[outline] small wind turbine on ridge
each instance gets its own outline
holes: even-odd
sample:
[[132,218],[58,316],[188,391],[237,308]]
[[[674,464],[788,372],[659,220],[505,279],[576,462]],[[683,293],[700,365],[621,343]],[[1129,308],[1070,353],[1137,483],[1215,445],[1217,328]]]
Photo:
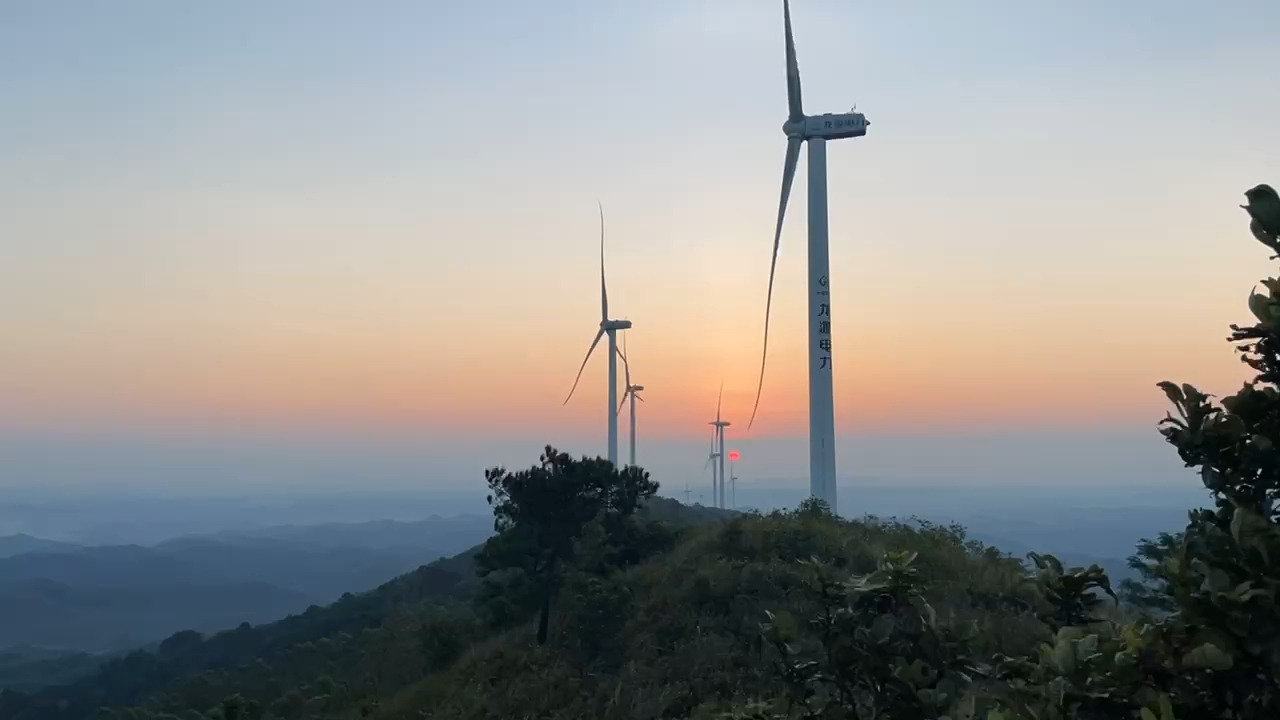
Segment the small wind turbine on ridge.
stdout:
[[802,145],[806,141],[809,147],[808,204],[808,296],[810,479],[812,496],[824,499],[834,513],[836,506],[836,479],[829,278],[828,211],[826,156],[825,141],[865,136],[870,123],[861,112],[807,116],[803,112],[801,86],[792,30],[788,0],[783,0],[787,92],[789,113],[783,127],[787,142],[766,304],[760,383],[748,428],[753,424],[762,391],[768,343],[769,313],[785,212]]
[[725,458],[724,429],[732,424],[721,419],[721,403],[723,391],[723,381],[718,395],[716,419],[708,424],[713,426],[713,455],[718,461],[718,508],[725,508]]
[[636,423],[636,401],[645,402],[638,394],[645,389],[642,385],[633,384],[629,371],[629,364],[626,347],[627,343],[627,333],[623,332],[623,347],[619,352],[622,358],[624,367],[625,386],[623,398],[617,409],[618,414],[630,398],[630,426],[629,449],[629,466],[636,467],[636,460],[637,428]]
[[632,328],[632,323],[628,320],[609,320],[607,289],[605,275],[604,249],[605,231],[602,204],[598,202],[600,220],[601,320],[598,331],[581,365],[570,392],[563,404],[567,404],[574,392],[589,358],[603,336],[608,335],[609,352],[607,413],[608,433],[608,459],[616,468],[618,447],[617,428],[617,413],[614,408],[617,403],[617,360],[619,352],[616,340],[617,331]]
[[728,451],[728,458],[730,462],[729,469],[729,481],[731,497],[730,504],[730,508],[736,510],[736,482],[738,478],[736,475],[736,464],[740,457],[739,451],[735,450]]
[[716,505],[717,489],[718,488],[716,460],[718,456],[716,445],[717,435],[716,429],[713,427],[709,452],[703,471],[704,473],[709,466],[712,471],[712,490],[713,506]]

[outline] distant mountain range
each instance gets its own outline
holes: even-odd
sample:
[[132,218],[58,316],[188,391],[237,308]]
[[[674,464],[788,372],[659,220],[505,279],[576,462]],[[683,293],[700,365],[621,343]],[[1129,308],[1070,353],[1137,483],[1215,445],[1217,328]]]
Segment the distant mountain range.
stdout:
[[0,537],[0,648],[19,645],[101,652],[143,645],[185,628],[205,632],[236,626],[241,622],[264,623],[338,599],[343,593],[364,591],[442,557],[453,556],[484,541],[492,532],[492,518],[473,515],[411,522],[380,521],[364,523],[274,527],[179,538],[148,547],[136,545],[83,546],[20,535]]
[[[474,514],[412,521],[384,520],[354,523],[292,524],[184,536],[149,545],[85,545],[18,534],[0,537],[0,649],[18,645],[98,653],[145,645],[187,628],[206,633],[240,624],[268,622],[365,590],[438,559],[459,555],[483,542],[492,532],[492,517]],[[1184,510],[1161,507],[1126,507],[1099,509],[1063,507],[1054,513],[1010,506],[950,518],[966,526],[971,536],[1019,557],[1032,550],[1055,553],[1069,565],[1101,564],[1117,580],[1130,574],[1124,560],[1136,539],[1178,526]],[[884,492],[857,502],[862,511],[895,514],[918,503]],[[924,502],[922,515],[945,523],[948,514]],[[717,512],[692,505],[681,510],[685,515]],[[467,576],[468,566],[449,569]]]
[[33,552],[48,552],[71,551],[84,547],[77,544],[43,539],[24,534],[16,534],[5,536],[0,536],[0,559]]

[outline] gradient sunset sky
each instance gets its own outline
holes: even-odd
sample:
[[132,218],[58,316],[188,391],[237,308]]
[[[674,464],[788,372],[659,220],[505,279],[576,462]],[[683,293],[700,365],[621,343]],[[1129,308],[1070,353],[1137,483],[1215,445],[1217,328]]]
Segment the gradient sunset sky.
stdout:
[[[764,300],[784,145],[785,103],[781,3],[774,0],[410,2],[18,2],[0,3],[0,421],[5,432],[46,431],[380,433],[459,439],[589,437],[582,450],[603,453],[604,353],[593,359],[571,404],[560,406],[599,320],[596,199],[607,213],[610,305],[636,325],[628,340],[637,380],[648,387],[641,417],[649,439],[702,437],[723,378],[726,415],[743,438],[758,375]],[[855,104],[873,122],[868,137],[831,144],[828,152],[837,424],[842,435],[934,435],[1036,429],[1150,428],[1166,410],[1157,380],[1192,381],[1213,392],[1232,391],[1246,375],[1224,340],[1228,324],[1245,320],[1248,288],[1268,272],[1267,251],[1248,236],[1242,191],[1260,182],[1280,183],[1277,2],[871,2],[795,0],[793,16],[808,112],[840,112]],[[807,428],[804,320],[806,194],[803,158],[782,243],[766,389],[752,438],[799,437]]]

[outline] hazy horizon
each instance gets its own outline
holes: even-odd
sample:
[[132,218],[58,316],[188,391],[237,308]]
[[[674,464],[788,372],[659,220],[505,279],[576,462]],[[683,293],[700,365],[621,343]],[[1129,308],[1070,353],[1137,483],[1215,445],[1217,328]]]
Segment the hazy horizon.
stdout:
[[[504,438],[500,444],[474,438],[438,438],[366,433],[337,435],[234,433],[12,433],[0,436],[0,452],[6,466],[0,485],[5,491],[139,492],[147,496],[271,494],[275,492],[414,491],[427,495],[483,493],[483,470],[498,464],[515,470],[534,464],[546,443],[576,455],[603,456],[604,438],[578,434],[540,440]],[[837,465],[842,484],[996,486],[1178,488],[1197,482],[1153,428],[1145,430],[1069,430],[941,435],[842,435]],[[743,484],[807,484],[808,445],[805,437],[734,438],[731,427],[726,444],[742,453],[735,472]],[[705,476],[709,439],[640,438],[636,458],[673,496]],[[623,461],[629,456],[625,436],[620,449]]]

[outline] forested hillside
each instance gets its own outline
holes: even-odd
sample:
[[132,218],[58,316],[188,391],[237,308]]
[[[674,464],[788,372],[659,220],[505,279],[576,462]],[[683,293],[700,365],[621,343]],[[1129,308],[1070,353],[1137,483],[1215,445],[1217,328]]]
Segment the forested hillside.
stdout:
[[192,631],[177,632],[152,649],[139,650],[106,663],[97,672],[70,685],[52,687],[29,695],[6,691],[0,694],[0,717],[48,717],[81,718],[91,716],[101,706],[126,706],[143,701],[151,694],[180,679],[194,677],[218,668],[259,667],[259,661],[288,655],[293,649],[345,635],[359,636],[366,629],[379,627],[400,608],[416,608],[426,599],[447,596],[460,582],[459,575],[435,568],[425,567],[396,579],[368,593],[346,596],[328,607],[315,607],[280,621],[256,627],[246,624],[208,636]]

